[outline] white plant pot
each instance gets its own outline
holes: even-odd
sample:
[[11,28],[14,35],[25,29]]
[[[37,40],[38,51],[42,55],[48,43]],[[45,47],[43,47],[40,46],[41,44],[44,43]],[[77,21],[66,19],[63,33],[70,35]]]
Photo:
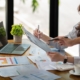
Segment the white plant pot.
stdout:
[[13,38],[14,42],[17,43],[21,43],[22,41],[22,36],[18,36],[14,35]]

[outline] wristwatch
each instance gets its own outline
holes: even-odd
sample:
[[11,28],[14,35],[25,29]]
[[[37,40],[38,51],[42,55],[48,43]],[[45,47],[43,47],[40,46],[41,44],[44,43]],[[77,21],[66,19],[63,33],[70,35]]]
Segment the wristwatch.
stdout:
[[67,63],[68,58],[66,57],[68,56],[65,56],[63,62],[64,64]]

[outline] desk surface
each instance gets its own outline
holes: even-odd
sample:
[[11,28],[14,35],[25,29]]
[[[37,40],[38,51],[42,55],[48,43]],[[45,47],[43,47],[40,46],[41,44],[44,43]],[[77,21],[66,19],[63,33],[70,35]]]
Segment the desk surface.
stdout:
[[[62,77],[59,79],[56,80],[80,80],[80,76],[74,76],[69,74],[69,71],[61,71],[63,72],[59,71],[51,70],[49,72],[53,73]],[[30,41],[25,39],[25,41],[24,39],[22,43],[27,43],[31,44],[32,47],[34,44],[30,42]],[[28,50],[22,55],[28,56],[29,55],[28,52],[30,50]],[[15,55],[1,55],[0,53],[0,56],[8,56],[6,57],[11,56],[17,56]],[[8,42],[10,43],[14,43],[13,40],[9,40]],[[67,53],[67,55],[68,55],[68,54]],[[32,62],[31,61],[31,63],[32,63]]]

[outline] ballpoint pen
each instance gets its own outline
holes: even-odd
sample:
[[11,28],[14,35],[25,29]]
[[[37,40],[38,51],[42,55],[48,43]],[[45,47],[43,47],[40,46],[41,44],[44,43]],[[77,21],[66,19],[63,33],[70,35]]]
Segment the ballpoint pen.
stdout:
[[[54,38],[49,40],[48,41],[60,40],[58,39],[60,38]],[[68,38],[66,35],[64,38]]]

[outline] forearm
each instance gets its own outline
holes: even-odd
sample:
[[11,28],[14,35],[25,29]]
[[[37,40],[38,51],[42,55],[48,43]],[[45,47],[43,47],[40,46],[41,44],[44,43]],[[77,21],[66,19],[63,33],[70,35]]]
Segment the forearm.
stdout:
[[48,39],[49,40],[52,39],[48,36],[44,34],[42,34],[41,39],[47,43],[49,43]]
[[80,44],[80,37],[76,37],[78,38],[73,39],[70,41],[71,45],[73,45]]
[[68,62],[73,63],[74,63],[74,57],[67,57]]

